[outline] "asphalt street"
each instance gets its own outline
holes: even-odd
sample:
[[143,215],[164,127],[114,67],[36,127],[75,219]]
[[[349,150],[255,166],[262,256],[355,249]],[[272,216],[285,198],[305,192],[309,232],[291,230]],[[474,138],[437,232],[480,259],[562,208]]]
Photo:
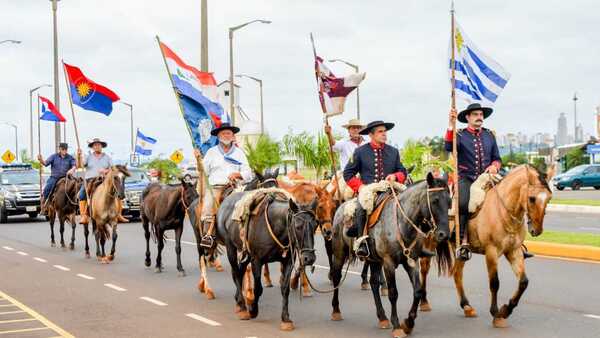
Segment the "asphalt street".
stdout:
[[[182,257],[187,276],[178,278],[175,266],[174,242],[168,240],[163,257],[166,270],[161,275],[144,266],[144,238],[140,223],[120,224],[116,260],[107,266],[83,257],[83,229],[78,226],[75,252],[49,246],[49,225],[42,221],[31,223],[11,219],[11,223],[0,225],[0,291],[24,304],[75,337],[334,337],[391,337],[391,331],[378,329],[371,292],[359,290],[360,278],[354,273],[350,274],[340,293],[343,322],[329,321],[331,310],[329,293],[301,299],[296,291],[290,296],[290,313],[297,329],[292,332],[279,331],[281,297],[279,287],[264,290],[258,319],[241,322],[234,313],[233,286],[227,263],[225,272],[209,271],[209,279],[218,299],[208,300],[196,290],[199,272],[191,228],[186,224]],[[479,312],[479,318],[463,318],[451,280],[431,274],[429,296],[434,311],[419,314],[412,337],[600,337],[600,264],[540,258],[527,260],[527,271],[530,283],[520,305],[509,320],[510,327],[506,329],[492,329],[489,311],[488,282],[484,262],[480,256],[475,256],[465,270],[465,286],[472,304]],[[0,308],[0,337],[51,337],[57,334],[49,330],[14,332],[28,327],[26,322],[13,322],[25,313],[12,313],[10,304]],[[322,241],[319,236],[316,245],[318,256],[317,267],[310,277],[319,288],[328,288],[326,260]],[[505,303],[517,284],[508,265],[503,260],[500,269],[500,300]],[[411,290],[405,273],[399,269],[397,276],[400,289],[399,303],[400,315],[405,316],[411,300]],[[568,217],[549,215],[547,223],[556,218],[558,224],[568,223]],[[273,265],[271,269],[274,281],[278,280],[278,268]],[[384,297],[384,304],[389,314],[389,302]],[[352,266],[351,271],[360,271],[360,266]],[[153,262],[157,250],[152,246]]]
[[554,189],[553,194],[553,198],[558,199],[579,199],[596,200],[600,200],[600,190],[596,190],[593,188],[583,188],[580,190],[574,191],[569,188],[564,189],[566,190],[560,191]]

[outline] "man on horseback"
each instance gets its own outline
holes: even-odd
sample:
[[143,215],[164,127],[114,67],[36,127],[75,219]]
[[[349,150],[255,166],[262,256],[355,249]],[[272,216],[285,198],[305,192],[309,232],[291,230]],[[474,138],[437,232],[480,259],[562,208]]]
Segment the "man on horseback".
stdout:
[[351,119],[348,123],[342,126],[343,128],[347,129],[349,137],[347,139],[336,142],[332,134],[331,126],[326,125],[324,129],[329,136],[329,139],[333,150],[340,154],[340,167],[343,169],[352,157],[355,150],[366,142],[363,136],[358,133],[365,127],[358,119]]
[[[365,185],[385,180],[393,182],[403,183],[407,176],[407,172],[400,160],[400,155],[398,149],[392,146],[386,144],[387,140],[387,131],[394,127],[394,123],[388,123],[381,121],[372,121],[358,133],[361,135],[369,135],[371,142],[358,147],[344,169],[344,179],[349,187],[357,194],[361,188]],[[358,237],[363,235],[363,227],[367,219],[366,211],[358,202],[357,204],[352,225],[347,231],[348,237]],[[357,256],[362,257],[368,256],[368,248],[363,236],[360,244],[356,252]],[[360,174],[360,178],[355,175]]]
[[[453,146],[453,127],[457,118],[459,122],[467,123],[467,128],[459,129],[456,134],[457,142],[457,152],[458,156],[457,163],[459,179],[459,216],[461,245],[457,250],[457,258],[464,261],[470,260],[471,252],[468,242],[467,230],[470,216],[469,211],[470,189],[473,182],[483,173],[489,173],[495,176],[501,168],[501,160],[495,136],[491,130],[482,127],[484,119],[488,118],[494,110],[488,107],[483,107],[478,103],[473,103],[457,115],[456,109],[451,109],[449,119],[449,127],[445,136],[445,150],[451,153]],[[525,259],[533,256],[524,251]]]
[[[244,152],[234,144],[235,135],[240,129],[227,123],[222,123],[220,127],[216,128],[211,131],[211,135],[216,136],[218,140],[218,144],[208,150],[203,160],[204,169],[208,178],[208,185],[205,190],[201,219],[202,227],[206,232],[201,241],[201,245],[205,247],[212,247],[215,239],[214,228],[218,206],[222,194],[229,184],[235,184],[240,181],[248,181],[252,179],[253,175]],[[195,149],[194,151],[197,157],[199,150]]]
[[57,182],[68,174],[72,174],[76,167],[76,163],[75,158],[68,153],[68,143],[59,143],[59,152],[53,154],[44,161],[42,155],[38,153],[38,161],[43,166],[51,166],[51,174],[46,183],[43,190],[43,200],[41,210],[42,215],[46,215],[46,206],[53,192]]
[[[92,148],[92,152],[84,159],[83,164],[86,170],[85,175],[86,181],[81,187],[79,193],[79,204],[81,217],[80,222],[82,224],[89,224],[88,207],[88,197],[92,197],[93,188],[97,186],[101,181],[102,177],[109,172],[113,164],[110,156],[103,152],[103,148],[107,147],[107,143],[95,137],[92,141],[88,142],[88,147]],[[123,223],[130,222],[121,215],[122,205],[122,199],[117,199],[119,213],[118,216],[118,221]],[[78,149],[78,157],[81,157],[81,149]]]

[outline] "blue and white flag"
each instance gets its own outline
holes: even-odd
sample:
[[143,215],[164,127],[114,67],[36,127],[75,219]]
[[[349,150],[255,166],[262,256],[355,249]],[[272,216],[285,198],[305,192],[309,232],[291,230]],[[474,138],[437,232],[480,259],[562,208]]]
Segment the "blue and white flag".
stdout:
[[152,153],[152,149],[157,140],[151,137],[149,137],[145,135],[138,130],[136,140],[135,153],[146,156],[150,156]]
[[[493,106],[497,99],[509,80],[510,75],[502,66],[478,49],[468,37],[458,23],[455,23],[455,87],[457,96],[467,101],[467,103],[479,103],[485,106]],[[450,81],[452,81],[451,73],[452,71],[452,60],[450,53],[449,58]]]

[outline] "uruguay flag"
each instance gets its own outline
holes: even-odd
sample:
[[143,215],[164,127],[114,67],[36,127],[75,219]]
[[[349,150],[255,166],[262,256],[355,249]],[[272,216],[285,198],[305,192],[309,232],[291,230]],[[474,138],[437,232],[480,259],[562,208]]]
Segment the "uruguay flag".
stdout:
[[57,122],[66,122],[66,120],[60,113],[53,103],[48,99],[39,95],[39,99],[41,102],[41,111],[42,115],[40,117],[41,121],[42,120]]
[[[485,106],[493,106],[502,91],[510,78],[510,75],[502,66],[479,50],[467,36],[459,25],[455,21],[455,88],[458,95],[469,103],[477,102]],[[449,59],[450,77],[451,82],[452,61],[450,55]]]
[[151,137],[149,137],[145,135],[138,130],[137,131],[135,153],[146,156],[150,156],[152,153],[152,149],[157,140]]
[[194,147],[201,150],[204,155],[208,149],[217,144],[217,139],[209,133],[212,129],[218,127],[224,122],[228,121],[228,118],[219,102],[218,93],[215,79],[212,73],[200,71],[194,67],[187,64],[168,47],[164,43],[159,42],[161,50],[166,61],[169,72],[184,112],[184,118],[187,125],[191,132],[194,143]]
[[87,78],[78,67],[73,66],[63,63],[68,77],[72,102],[84,109],[98,112],[108,116],[111,114],[113,108],[112,104],[121,98],[111,90]]

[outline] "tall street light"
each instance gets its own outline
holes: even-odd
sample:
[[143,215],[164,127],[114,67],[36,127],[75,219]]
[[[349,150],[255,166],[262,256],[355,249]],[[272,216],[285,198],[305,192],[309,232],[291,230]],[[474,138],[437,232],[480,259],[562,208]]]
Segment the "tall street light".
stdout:
[[48,84],[43,84],[29,90],[30,112],[30,129],[29,127],[30,133],[30,158],[32,159],[34,158],[33,151],[33,128],[34,123],[33,114],[33,108],[32,97],[34,92],[43,87],[52,87],[52,85]]
[[[53,27],[53,54],[54,76],[54,105],[60,112],[59,80],[58,61],[58,42],[57,19],[57,14],[58,0],[50,0],[52,3]],[[58,146],[61,141],[61,127],[59,122],[55,122],[55,147],[58,152]]]
[[263,102],[263,82],[262,80],[255,77],[246,75],[244,74],[240,74],[235,77],[242,78],[244,77],[255,81],[259,84],[260,102],[260,116],[261,134],[264,134],[264,123]]
[[133,155],[134,151],[134,135],[133,116],[133,105],[129,103],[123,101],[119,101],[120,103],[129,107],[130,109],[130,135],[131,141],[130,139],[131,145],[131,152]]
[[200,69],[204,72],[208,72],[208,21],[207,4],[207,0],[201,0],[201,58]]
[[10,123],[6,122],[2,122],[2,124],[4,124],[8,126],[13,127],[15,132],[15,152],[16,160],[18,163],[19,159],[19,155],[18,138],[18,129],[17,125]]
[[232,125],[235,125],[235,109],[234,111],[235,103],[234,84],[233,47],[233,36],[235,31],[240,29],[250,24],[257,22],[265,24],[269,24],[272,22],[267,20],[257,19],[258,20],[253,20],[240,25],[229,28],[229,38],[230,60],[230,74],[229,78],[230,82],[230,90],[229,94],[230,108],[230,112],[232,120]]
[[8,39],[6,40],[4,40],[0,41],[0,44],[6,43],[19,44],[23,41],[18,40]]
[[[341,62],[354,69],[357,74],[359,72],[359,68],[358,65],[356,65],[341,59],[332,59],[328,61],[331,62]],[[357,98],[357,119],[361,120],[360,119],[360,104],[359,87],[356,88]]]

